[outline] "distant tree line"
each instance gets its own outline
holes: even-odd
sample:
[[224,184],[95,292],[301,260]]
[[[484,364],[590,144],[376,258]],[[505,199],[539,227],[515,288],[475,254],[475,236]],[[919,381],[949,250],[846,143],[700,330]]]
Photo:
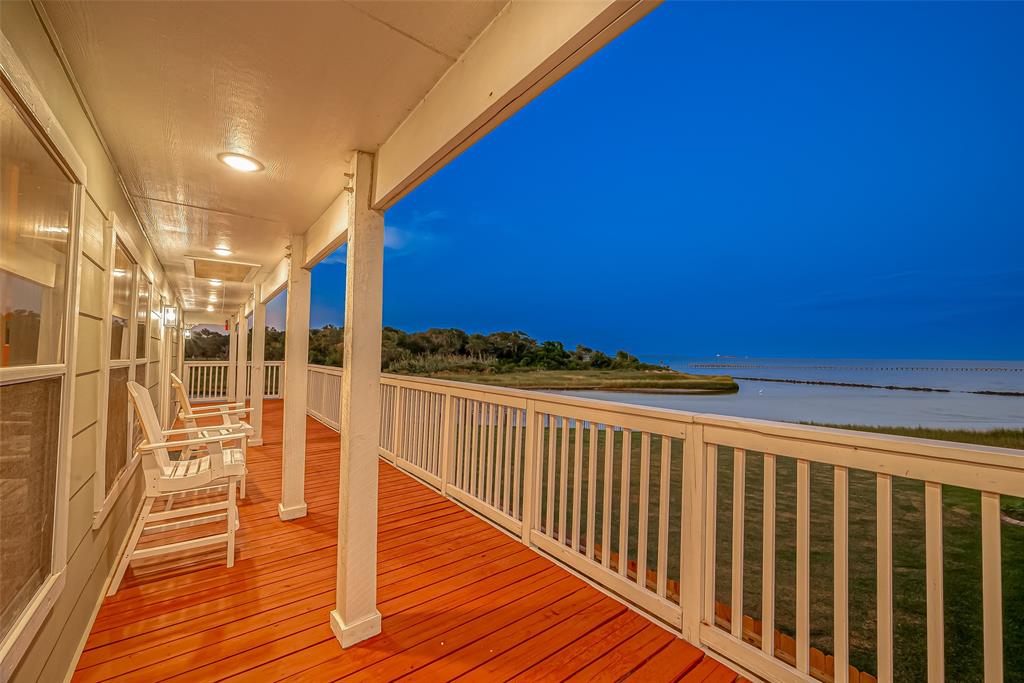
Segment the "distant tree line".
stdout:
[[[527,369],[569,370],[604,369],[659,369],[663,366],[644,363],[626,351],[620,350],[613,355],[581,345],[570,351],[557,341],[538,341],[520,331],[473,334],[455,328],[432,328],[425,331],[410,333],[386,326],[382,331],[382,370],[402,374],[433,374],[447,372],[504,372]],[[328,325],[309,330],[309,362],[313,364],[342,367],[344,328]],[[186,344],[186,358],[193,360],[226,360],[228,356],[228,336],[221,332],[204,328],[195,330]],[[265,339],[265,360],[283,360],[285,332],[267,327]],[[250,330],[249,353],[252,348]]]

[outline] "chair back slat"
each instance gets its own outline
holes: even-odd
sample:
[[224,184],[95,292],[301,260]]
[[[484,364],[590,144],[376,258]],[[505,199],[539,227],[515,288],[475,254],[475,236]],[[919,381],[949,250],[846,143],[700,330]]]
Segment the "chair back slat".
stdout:
[[170,375],[170,381],[177,395],[180,410],[187,414],[192,414],[192,406],[183,382],[173,371]]
[[[130,380],[127,385],[128,391],[143,431],[146,441],[150,443],[159,443],[165,440],[160,428],[158,419],[149,392],[139,384]],[[147,451],[155,456],[155,464],[163,468],[170,468],[172,464],[168,451],[164,448]],[[144,466],[150,459],[143,457]]]

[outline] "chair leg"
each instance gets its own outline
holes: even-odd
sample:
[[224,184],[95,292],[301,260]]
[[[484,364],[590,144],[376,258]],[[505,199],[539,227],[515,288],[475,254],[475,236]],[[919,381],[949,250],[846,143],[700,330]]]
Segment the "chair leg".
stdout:
[[235,544],[235,534],[238,523],[238,514],[236,500],[236,478],[231,478],[228,487],[228,501],[226,518],[227,524],[227,567],[230,568],[234,566]]
[[245,500],[246,496],[246,474],[242,474],[240,482],[240,498]]
[[119,562],[110,586],[107,593],[108,596],[113,596],[117,591],[130,562],[132,556],[135,550],[156,498],[147,497],[122,556]]
[[164,509],[165,512],[171,510],[173,505],[175,493],[169,493],[167,496],[167,500]]

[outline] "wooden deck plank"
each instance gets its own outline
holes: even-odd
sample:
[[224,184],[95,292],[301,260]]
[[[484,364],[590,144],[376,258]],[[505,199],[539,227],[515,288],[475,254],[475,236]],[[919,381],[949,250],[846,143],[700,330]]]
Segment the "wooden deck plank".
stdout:
[[[281,402],[265,402],[264,446],[249,448],[248,496],[240,505],[241,521],[235,567],[225,568],[222,551],[216,550],[132,566],[118,594],[103,603],[74,676],[74,681],[233,680],[243,681],[360,679],[483,680],[619,679],[632,674],[637,680],[673,680],[699,672],[713,681],[733,673],[702,653],[403,472],[382,461],[380,465],[378,528],[378,605],[383,617],[383,634],[342,651],[327,623],[335,599],[338,435],[310,418],[307,429],[307,518],[282,523],[276,514],[280,491]],[[189,538],[200,526],[153,535],[152,540]]]

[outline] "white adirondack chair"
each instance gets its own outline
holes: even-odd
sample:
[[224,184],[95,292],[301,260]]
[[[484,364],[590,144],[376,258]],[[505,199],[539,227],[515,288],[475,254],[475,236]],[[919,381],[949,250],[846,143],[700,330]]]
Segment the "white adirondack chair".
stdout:
[[[243,435],[240,439],[242,454],[247,454],[248,437],[255,433],[251,426],[240,418],[253,410],[245,407],[244,402],[240,402],[196,407],[192,406],[183,382],[175,373],[170,373],[171,384],[175,391],[179,402],[179,415],[187,428],[199,429],[196,419],[221,417],[221,425],[201,427],[202,435],[214,435],[220,433],[233,433],[237,439],[240,431]],[[244,475],[241,481],[240,496],[243,500],[246,496],[246,484]],[[184,457],[189,457],[190,450],[186,450]],[[172,501],[168,499],[168,510]]]
[[[235,533],[239,524],[236,500],[236,486],[245,473],[244,456],[241,450],[224,448],[226,442],[237,441],[242,433],[223,429],[217,434],[204,434],[201,428],[161,430],[148,390],[131,380],[126,387],[140,421],[145,439],[136,449],[141,454],[145,485],[145,497],[142,508],[108,590],[108,595],[115,595],[131,561],[222,543],[226,543],[227,567],[234,565]],[[226,527],[225,532],[177,542],[137,549],[138,543],[144,532],[154,533],[214,522],[224,518]],[[226,501],[210,502],[159,512],[151,511],[158,497],[175,493],[205,489],[220,485],[227,487]],[[203,446],[205,454],[172,461],[169,451]],[[167,436],[191,436],[182,440],[168,441]]]

